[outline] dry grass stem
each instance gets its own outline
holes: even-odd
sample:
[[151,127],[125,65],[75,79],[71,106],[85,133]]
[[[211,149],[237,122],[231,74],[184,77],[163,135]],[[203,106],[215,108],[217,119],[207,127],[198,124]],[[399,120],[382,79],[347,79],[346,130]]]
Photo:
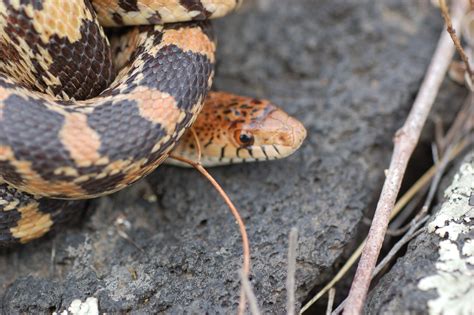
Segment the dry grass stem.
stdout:
[[[374,271],[372,278],[376,277],[388,264],[395,256],[400,250],[404,246],[412,239],[418,235],[424,230],[419,228],[429,219],[429,216],[425,216],[418,221],[414,224],[412,224],[410,228],[404,236],[392,247],[390,251],[387,255],[377,266]],[[336,315],[342,312],[344,308],[347,298],[330,314]]]
[[[423,174],[410,188],[397,202],[390,216],[390,220],[396,217],[420,191],[427,186],[434,176],[437,169],[437,165],[434,165]],[[356,249],[334,277],[308,302],[301,308],[300,314],[301,314],[328,292],[350,269],[361,255],[364,244],[365,246],[366,238]],[[450,161],[455,158],[467,147],[468,143],[464,142],[456,145],[450,157]]]
[[292,228],[289,235],[288,252],[288,266],[286,286],[287,294],[287,315],[295,315],[295,281],[297,246],[297,241],[298,233],[296,228]]
[[334,302],[336,290],[333,288],[332,287],[329,291],[328,298],[328,302],[326,311],[326,315],[331,315]]
[[241,274],[241,281],[243,290],[249,302],[249,306],[251,314],[254,315],[259,315],[261,314],[258,306],[257,300],[255,296],[249,280],[248,281],[248,276],[246,276],[243,271]]
[[196,146],[197,160],[198,163],[201,163],[201,159],[202,153],[201,153],[202,151],[200,142],[196,132],[192,126],[190,129],[189,129],[192,135]]
[[[250,247],[245,225],[238,211],[226,193],[218,183],[207,171],[201,164],[185,158],[177,156],[170,155],[169,157],[190,165],[202,174],[213,186],[218,192],[221,196],[231,211],[237,222],[242,239],[243,253],[243,262],[242,271],[244,276],[248,279],[250,271]],[[240,297],[239,310],[239,314],[243,314],[245,310],[245,294],[242,286]]]
[[[461,58],[465,65],[467,73],[468,73],[472,83],[473,72],[470,66],[469,60],[463,48],[462,48],[460,40],[456,33],[457,28],[459,33],[461,29],[459,24],[455,26],[457,27],[453,27],[453,23],[451,19],[447,5],[445,0],[439,0],[439,6],[449,34]],[[464,0],[456,0],[456,2],[464,2]]]

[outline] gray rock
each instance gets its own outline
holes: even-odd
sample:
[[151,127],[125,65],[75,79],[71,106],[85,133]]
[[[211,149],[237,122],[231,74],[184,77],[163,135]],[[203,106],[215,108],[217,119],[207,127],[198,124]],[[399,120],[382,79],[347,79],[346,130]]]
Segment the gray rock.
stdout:
[[[391,136],[404,120],[431,56],[441,27],[439,16],[427,1],[417,5],[410,1],[345,1],[279,0],[278,5],[269,1],[257,0],[247,2],[240,12],[216,23],[220,46],[216,88],[258,97],[269,98],[303,121],[308,130],[308,137],[300,151],[286,160],[218,168],[211,171],[234,201],[246,222],[252,249],[252,283],[262,311],[284,314],[287,240],[291,227],[298,227],[299,237],[296,279],[298,303],[302,303],[313,288],[324,283],[333,275],[334,267],[356,235],[364,212],[371,208],[378,195],[391,151]],[[229,313],[237,309],[239,290],[238,272],[242,258],[241,240],[233,217],[211,186],[196,171],[164,166],[138,184],[117,194],[94,201],[86,214],[67,229],[21,248],[0,252],[0,308],[3,313],[63,311],[75,300],[96,297],[101,312],[160,313]],[[116,223],[121,220],[121,229],[133,242],[121,237]]]
[[474,205],[470,199],[474,190],[474,151],[470,152],[456,170],[455,176],[451,178],[450,184],[444,192],[444,200],[427,224],[427,231],[422,233],[409,243],[407,253],[399,259],[387,274],[380,281],[370,295],[366,309],[368,314],[472,314],[474,307]]

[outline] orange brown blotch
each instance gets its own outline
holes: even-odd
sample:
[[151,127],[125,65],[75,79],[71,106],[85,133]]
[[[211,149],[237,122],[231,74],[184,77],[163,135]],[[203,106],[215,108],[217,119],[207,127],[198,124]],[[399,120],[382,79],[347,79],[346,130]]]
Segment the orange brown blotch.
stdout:
[[176,126],[184,117],[184,113],[179,109],[175,100],[170,94],[150,89],[138,89],[137,91],[133,92],[131,96],[138,104],[140,115],[147,120],[160,125],[164,128],[167,134],[172,134],[175,130]]
[[0,161],[6,161],[12,159],[14,156],[12,149],[8,146],[1,146],[0,144]]
[[33,202],[25,206],[17,208],[21,215],[21,219],[18,221],[17,226],[10,228],[10,232],[12,236],[20,240],[21,243],[26,243],[32,240],[40,237],[47,233],[50,229],[53,224],[50,214],[42,213],[39,211],[37,202]]
[[15,185],[15,187],[23,191],[33,194],[40,194],[44,196],[56,196],[60,195],[69,198],[84,198],[87,194],[80,186],[68,181],[45,181],[38,173],[33,170],[31,162],[16,160],[10,147],[0,146],[0,161],[9,161],[16,171],[22,177],[23,181],[21,184]]
[[64,181],[55,181],[53,182],[44,180],[38,176],[37,176],[26,181],[24,187],[18,187],[23,190],[33,194],[41,194],[45,196],[59,196],[63,197],[67,199],[84,199],[88,197],[87,192],[85,191],[79,186],[73,183]]
[[[212,63],[215,61],[214,58],[215,45],[199,27],[193,28],[171,29],[165,31],[163,37],[161,44],[164,45],[175,45],[184,51],[189,51],[207,56],[207,57]],[[189,38],[193,38],[193,40],[189,40]]]
[[81,29],[81,24],[87,20],[91,21],[93,18],[89,10],[85,10],[85,3],[81,1],[46,0],[45,0],[42,3],[42,10],[37,10],[28,6],[25,7],[28,15],[33,16],[33,25],[44,43],[48,43],[51,36],[56,36],[68,38],[71,43],[79,40],[82,38]]
[[99,150],[101,144],[99,135],[91,128],[87,125],[87,116],[79,113],[73,113],[65,115],[65,120],[63,126],[60,131],[59,135],[61,142],[77,165],[81,167],[87,167],[96,163],[101,157]]

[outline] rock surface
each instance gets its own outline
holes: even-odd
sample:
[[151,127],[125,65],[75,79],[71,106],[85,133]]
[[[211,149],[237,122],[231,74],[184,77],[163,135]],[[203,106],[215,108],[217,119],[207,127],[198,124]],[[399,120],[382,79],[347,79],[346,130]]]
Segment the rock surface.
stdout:
[[[291,227],[298,227],[299,237],[296,279],[298,304],[306,299],[312,289],[330,279],[335,264],[356,235],[363,215],[376,200],[391,151],[391,136],[404,120],[431,56],[441,27],[439,16],[429,2],[351,0],[323,1],[303,0],[257,1],[247,1],[239,12],[216,23],[219,42],[216,88],[248,95],[269,98],[303,121],[308,130],[308,137],[300,151],[286,160],[218,168],[211,171],[237,205],[246,223],[252,247],[252,283],[261,308],[265,312],[284,313],[287,241]],[[194,171],[164,166],[139,184],[114,195],[91,202],[90,210],[67,229],[21,248],[0,252],[0,309],[3,313],[64,311],[77,299],[96,298],[101,312],[231,313],[237,308],[239,291],[238,272],[241,262],[241,240],[233,217],[209,184]]]
[[406,253],[380,281],[371,293],[366,310],[368,314],[472,314],[474,307],[474,202],[473,198],[474,186],[474,151],[472,151],[456,169],[456,175],[450,177],[451,183],[444,192],[444,201],[427,224],[427,230],[410,242]]

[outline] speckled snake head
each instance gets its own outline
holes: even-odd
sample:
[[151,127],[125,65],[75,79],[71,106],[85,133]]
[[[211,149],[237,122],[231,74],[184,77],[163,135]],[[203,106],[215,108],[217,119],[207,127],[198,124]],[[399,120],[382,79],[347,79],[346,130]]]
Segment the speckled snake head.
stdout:
[[[306,136],[306,130],[300,122],[267,100],[257,99],[220,92],[211,92],[208,96],[203,109],[193,126],[199,141],[202,153],[201,163],[206,166],[213,166],[245,162],[279,159],[289,156],[300,147]],[[180,156],[192,159],[197,156],[195,143],[197,142],[189,131],[181,140],[173,152],[174,156]],[[171,164],[181,164],[170,161]]]
[[265,101],[260,101],[266,105],[259,119],[247,123],[243,123],[239,128],[234,131],[234,140],[241,149],[251,150],[253,158],[259,160],[267,160],[284,158],[294,153],[301,145],[306,137],[306,130],[301,122],[287,114],[286,112],[274,105]]

